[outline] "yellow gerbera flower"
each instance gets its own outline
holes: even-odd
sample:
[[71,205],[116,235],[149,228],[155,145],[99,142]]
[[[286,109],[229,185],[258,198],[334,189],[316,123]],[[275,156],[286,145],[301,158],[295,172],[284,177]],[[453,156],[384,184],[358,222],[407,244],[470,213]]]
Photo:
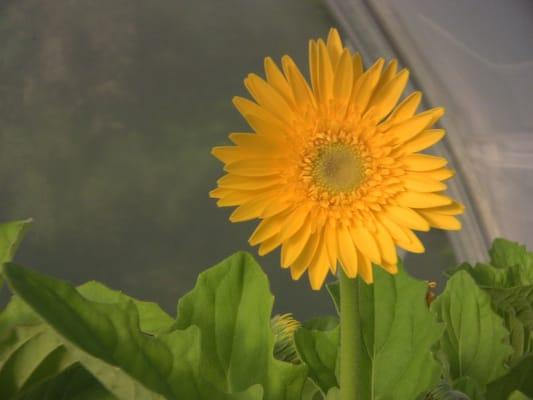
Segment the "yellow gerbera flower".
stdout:
[[335,273],[338,260],[348,277],[359,275],[368,283],[373,282],[372,263],[379,265],[392,274],[397,271],[396,245],[411,252],[424,252],[424,247],[412,230],[427,231],[432,227],[451,230],[460,229],[460,222],[453,216],[462,213],[464,207],[443,194],[446,187],[443,181],[453,176],[444,158],[419,153],[444,137],[444,130],[430,128],[445,113],[441,107],[415,114],[421,99],[421,92],[414,92],[397,105],[410,75],[406,69],[397,72],[397,61],[393,60],[385,67],[382,58],[364,72],[360,55],[343,47],[337,30],[331,29],[326,43],[322,40],[309,42],[310,87],[290,56],[282,57],[282,71],[270,57],[265,59],[266,80],[252,73],[243,81],[255,102],[238,96],[232,100],[255,133],[233,133],[229,136],[234,145],[213,148],[213,154],[225,164],[226,175],[218,180],[218,187],[210,193],[219,206],[238,206],[229,219],[233,222],[262,219],[249,241],[253,245],[260,244],[259,255],[265,255],[281,245],[281,266],[290,269],[293,279],[299,279],[307,269],[312,288],[320,289],[329,270]]

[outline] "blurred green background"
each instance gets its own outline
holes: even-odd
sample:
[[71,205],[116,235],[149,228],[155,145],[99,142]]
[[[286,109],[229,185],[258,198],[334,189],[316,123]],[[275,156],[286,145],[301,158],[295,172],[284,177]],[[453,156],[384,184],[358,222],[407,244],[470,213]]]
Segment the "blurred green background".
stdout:
[[[221,165],[210,155],[210,148],[227,142],[227,133],[247,128],[231,103],[232,96],[244,94],[242,80],[248,72],[262,71],[263,58],[268,55],[278,59],[284,54],[291,54],[306,71],[307,39],[326,35],[329,28],[336,25],[320,0],[219,1],[132,0],[4,0],[0,5],[0,215],[2,221],[30,217],[36,220],[18,255],[17,262],[75,283],[96,279],[139,298],[158,301],[172,314],[178,298],[193,287],[197,274],[238,249],[250,250],[246,241],[256,223],[231,225],[227,220],[230,210],[217,208],[208,193],[222,173]],[[299,282],[291,281],[288,272],[279,268],[277,253],[258,259],[269,276],[278,312],[293,312],[299,318],[334,312],[325,291],[311,292],[306,276]],[[455,263],[452,251],[444,233],[434,232],[423,237],[430,253],[408,257],[406,262],[412,272],[423,278],[440,280],[440,270]],[[2,302],[8,297],[4,288]]]

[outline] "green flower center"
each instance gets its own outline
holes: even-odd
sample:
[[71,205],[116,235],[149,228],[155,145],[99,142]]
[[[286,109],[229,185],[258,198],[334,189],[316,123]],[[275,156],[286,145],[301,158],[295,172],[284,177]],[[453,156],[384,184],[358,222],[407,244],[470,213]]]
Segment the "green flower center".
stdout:
[[350,146],[344,144],[337,143],[324,146],[319,150],[318,154],[313,163],[312,173],[315,183],[331,192],[348,192],[353,190],[359,186],[364,178],[364,167],[363,162],[358,152]]

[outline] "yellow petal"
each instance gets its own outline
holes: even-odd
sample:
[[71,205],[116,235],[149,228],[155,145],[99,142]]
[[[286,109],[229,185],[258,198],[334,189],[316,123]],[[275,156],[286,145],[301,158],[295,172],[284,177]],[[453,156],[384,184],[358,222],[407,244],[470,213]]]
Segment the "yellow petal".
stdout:
[[[234,206],[240,205],[265,194],[265,190],[262,189],[253,191],[246,191],[230,189],[219,188],[224,191],[224,195],[217,201],[217,206],[221,207]],[[280,191],[274,190],[272,191],[268,191],[268,193],[275,193]]]
[[320,97],[321,102],[327,102],[332,97],[333,89],[333,71],[327,48],[325,44],[322,40],[318,40],[318,86]]
[[445,133],[444,129],[433,129],[431,130],[426,130],[421,133],[417,136],[406,143],[402,147],[402,151],[405,153],[414,153],[425,149],[433,145],[438,142],[444,137]]
[[432,179],[426,174],[418,174],[413,172],[405,175],[401,177],[404,184],[407,189],[418,192],[432,192],[443,191],[448,187],[441,182],[437,180]]
[[343,47],[342,42],[340,36],[338,32],[335,28],[331,28],[328,34],[327,43],[327,47],[331,61],[333,66],[335,66],[339,60],[343,51]]
[[324,232],[324,239],[328,253],[328,257],[329,263],[332,273],[336,273],[336,267],[338,255],[336,238],[335,227],[335,223],[330,221],[325,225]]
[[306,243],[300,254],[295,261],[291,264],[291,274],[293,279],[299,279],[308,267],[314,255],[318,245],[319,236],[316,232],[311,235],[309,239]]
[[244,82],[246,87],[249,89],[252,95],[259,105],[263,107],[275,115],[281,120],[288,122],[290,122],[292,115],[292,109],[282,96],[271,86],[256,74],[249,74]]
[[385,85],[389,82],[396,76],[397,72],[398,63],[396,59],[392,59],[388,64],[383,71],[383,72],[376,88],[376,92],[380,90]]
[[455,172],[452,170],[448,168],[442,168],[438,169],[427,172],[427,175],[433,179],[439,180],[440,181],[448,179],[454,176]]
[[435,124],[445,113],[445,109],[442,107],[438,107],[434,108],[427,111],[431,111],[433,114],[433,118],[431,122],[428,126],[428,128]]
[[434,156],[425,154],[412,154],[407,156],[402,159],[404,165],[407,170],[418,172],[429,171],[439,169],[447,164],[447,160],[441,157]]
[[270,57],[266,57],[264,61],[264,67],[266,76],[268,83],[278,91],[289,104],[294,104],[294,99],[293,94],[291,88],[283,74],[274,61]]
[[365,227],[361,225],[351,228],[351,234],[354,242],[359,251],[373,262],[377,264],[381,264],[381,255],[377,244],[375,239]]
[[377,89],[368,106],[369,107],[375,107],[375,112],[374,116],[380,121],[389,114],[398,101],[405,88],[406,85],[409,78],[409,72],[405,69],[404,69],[390,81],[381,88]]
[[448,197],[440,194],[434,193],[422,193],[410,191],[406,191],[399,194],[395,198],[398,204],[403,207],[415,208],[420,209],[424,208],[437,207],[451,204],[452,200]]
[[376,233],[375,237],[379,247],[381,253],[382,259],[382,264],[396,264],[397,260],[397,255],[395,245],[393,240],[391,236],[385,227],[380,223],[376,223]]
[[421,92],[417,91],[407,96],[389,116],[384,124],[391,126],[402,122],[410,118],[415,114],[418,107],[422,98]]
[[275,235],[261,243],[258,250],[258,255],[263,256],[269,253],[277,248],[281,244],[281,240],[279,239],[279,235]]
[[254,246],[274,236],[279,234],[287,215],[287,213],[282,213],[266,219],[262,220],[252,234],[248,241],[250,245]]
[[424,112],[390,127],[385,132],[386,135],[395,138],[398,143],[403,143],[413,138],[422,132],[426,128],[428,124],[433,118],[432,114]]
[[383,213],[377,215],[378,219],[384,227],[385,227],[392,237],[394,239],[397,241],[408,241],[408,237],[405,234],[403,229],[399,225],[389,218]]
[[278,214],[292,207],[292,204],[290,196],[285,195],[279,195],[274,197],[270,203],[264,210],[259,217],[263,218],[268,218]]
[[271,201],[271,196],[261,196],[246,202],[235,209],[228,219],[232,222],[241,222],[257,218],[259,217],[265,208]]
[[451,204],[439,207],[432,208],[425,210],[429,212],[434,212],[439,214],[450,215],[455,215],[462,214],[464,211],[464,205],[460,203],[453,201]]
[[386,213],[388,217],[401,226],[422,231],[429,231],[429,225],[425,219],[421,217],[418,213],[408,208],[393,206],[388,206],[386,209]]
[[247,115],[255,115],[265,120],[272,120],[273,123],[282,123],[277,116],[265,108],[250,100],[239,96],[235,96],[232,100],[233,104],[245,119]]
[[319,99],[319,87],[318,80],[319,72],[318,63],[319,65],[318,58],[318,47],[317,42],[313,40],[309,40],[309,45],[308,49],[309,53],[308,57],[309,59],[309,70],[311,85],[314,94],[317,99]]
[[283,241],[293,236],[302,226],[306,222],[310,209],[308,206],[300,206],[291,212],[284,224],[284,226],[281,232],[281,237]]
[[267,176],[278,175],[283,168],[283,163],[275,159],[268,159],[257,158],[253,159],[249,159],[236,161],[228,164],[223,169],[229,173],[241,176],[247,176],[251,177],[256,176]]
[[368,284],[374,283],[373,282],[373,274],[371,261],[360,252],[357,252],[358,258],[359,271],[358,272],[362,279]]
[[304,77],[292,59],[288,56],[282,56],[282,64],[284,72],[293,91],[296,103],[300,108],[304,109],[309,106],[314,106],[316,105],[314,97]]
[[409,240],[410,241],[404,242],[397,242],[398,246],[408,251],[415,253],[422,253],[426,250],[425,249],[423,245],[419,239],[410,229],[404,228],[404,233],[408,236]]
[[298,232],[286,241],[284,243],[282,248],[281,257],[281,265],[285,268],[293,264],[294,261],[298,258],[302,251],[305,245],[309,239],[311,234],[311,230],[309,224],[304,224]]
[[230,194],[234,192],[234,191],[227,189],[219,188],[217,187],[209,192],[209,194],[210,198],[214,198],[219,199]]
[[362,76],[363,72],[363,66],[362,59],[359,53],[355,53],[352,58],[353,66],[353,80],[354,88],[357,83],[360,77]]
[[391,264],[385,263],[384,263],[380,266],[384,269],[389,273],[393,275],[394,275],[398,273],[398,267],[396,263]]
[[217,182],[218,186],[222,188],[232,189],[253,190],[270,188],[280,186],[283,182],[282,178],[278,176],[258,177],[245,177],[234,175],[228,174],[221,178]]
[[277,137],[260,134],[240,133],[231,133],[229,136],[230,140],[239,146],[238,148],[253,151],[261,156],[270,153],[280,154],[278,153],[284,149],[286,142],[284,138]]
[[345,50],[342,54],[338,63],[335,73],[334,90],[334,94],[335,98],[342,100],[349,99],[350,97],[353,84],[353,69],[351,56],[348,50]]
[[341,263],[345,272],[348,277],[353,278],[357,276],[358,264],[357,253],[351,236],[349,232],[345,226],[340,223],[337,228],[337,250],[339,257]]
[[436,228],[450,230],[461,230],[461,224],[459,220],[453,216],[440,214],[433,212],[422,210],[420,210],[420,214],[428,221],[431,226]]
[[367,108],[367,106],[374,92],[376,86],[379,80],[382,68],[385,61],[381,58],[376,61],[376,63],[361,76],[356,84],[352,93],[352,102],[362,114]]
[[257,155],[252,152],[243,150],[238,147],[232,146],[219,146],[212,149],[211,154],[224,163],[228,163],[237,161],[242,160],[248,158],[253,158]]
[[329,270],[327,250],[324,241],[319,239],[319,243],[315,252],[315,255],[310,263],[308,272],[309,278],[310,283],[313,290],[319,290],[322,286]]

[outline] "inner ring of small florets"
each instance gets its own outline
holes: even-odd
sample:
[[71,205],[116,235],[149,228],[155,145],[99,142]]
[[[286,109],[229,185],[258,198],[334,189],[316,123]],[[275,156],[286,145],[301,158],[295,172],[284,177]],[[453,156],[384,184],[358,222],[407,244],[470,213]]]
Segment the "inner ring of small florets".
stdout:
[[358,151],[352,146],[342,143],[332,143],[321,146],[312,162],[312,175],[314,183],[321,188],[334,193],[350,192],[359,187],[364,178],[364,164]]

